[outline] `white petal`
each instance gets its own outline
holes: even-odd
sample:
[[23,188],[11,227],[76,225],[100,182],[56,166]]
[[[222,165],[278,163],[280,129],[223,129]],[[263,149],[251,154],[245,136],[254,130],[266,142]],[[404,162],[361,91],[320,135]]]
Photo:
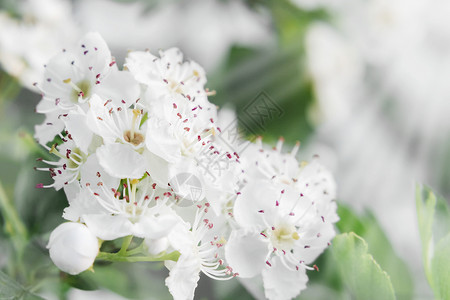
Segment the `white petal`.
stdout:
[[308,278],[306,274],[306,270],[303,268],[299,268],[299,270],[291,270],[286,268],[280,260],[280,258],[275,256],[270,260],[271,267],[267,266],[263,269],[262,274],[265,291],[265,296],[270,300],[285,300],[291,299],[300,294],[301,290],[305,289]]
[[130,72],[122,71],[114,70],[97,86],[96,93],[104,99],[111,99],[114,101],[112,103],[117,106],[122,105],[121,101],[124,100],[126,103],[131,104],[135,102],[139,97],[140,92],[140,88],[138,83]]
[[162,237],[164,238],[156,239],[145,239],[144,242],[148,249],[148,252],[152,255],[157,255],[162,252],[167,250],[167,249],[169,246],[169,241],[167,237]]
[[143,176],[146,170],[146,161],[143,156],[132,149],[129,145],[119,144],[114,144],[104,145],[97,149],[96,154],[100,164],[108,174],[114,177],[121,178],[139,179]]
[[180,141],[174,138],[172,132],[171,124],[164,120],[153,117],[147,121],[147,133],[145,138],[146,142],[147,149],[151,152],[166,160],[168,162],[175,162],[180,160],[181,156],[180,145]]
[[96,185],[101,181],[105,186],[110,187],[117,188],[121,179],[114,177],[110,176],[99,163],[98,159],[96,155],[90,155],[85,162],[80,168],[80,172],[81,178],[80,182],[82,186],[85,186],[88,182],[93,190],[100,188]]
[[48,114],[46,117],[45,121],[40,125],[36,125],[35,128],[35,137],[38,141],[39,143],[44,145],[53,140],[57,134],[61,132],[64,128],[64,123],[59,119],[58,118],[58,114]]
[[234,215],[236,220],[241,226],[249,228],[257,228],[262,229],[267,227],[265,221],[269,224],[273,224],[273,221],[276,215],[275,208],[276,210],[276,202],[280,196],[280,192],[275,189],[270,185],[263,181],[256,181],[248,183],[237,198],[234,207]]
[[327,248],[329,243],[335,235],[335,231],[332,223],[326,222],[322,222],[319,216],[319,220],[313,223],[308,224],[308,231],[300,233],[300,239],[296,242],[294,252],[295,258],[296,256],[298,261],[303,260],[307,264],[311,263]]
[[194,298],[194,292],[198,281],[200,277],[199,275],[200,269],[200,262],[198,258],[193,254],[189,255],[181,255],[176,264],[172,268],[165,282],[168,287],[170,292],[175,300],[189,300]]
[[182,253],[189,253],[194,245],[194,241],[192,231],[190,231],[190,227],[187,223],[183,222],[179,222],[170,233],[168,237],[170,245],[175,249],[181,252]]
[[154,63],[153,61],[156,57],[148,52],[138,51],[133,51],[128,54],[126,59],[126,63],[125,65],[140,83],[148,84],[151,80],[155,80],[153,73],[153,67]]
[[175,215],[164,214],[158,217],[150,216],[141,216],[138,223],[134,224],[133,233],[134,235],[142,238],[146,238],[157,239],[167,236],[174,227],[179,221],[179,218]]
[[144,151],[143,155],[145,158],[151,178],[161,187],[167,187],[169,182],[169,163],[165,160],[158,156],[148,151]]
[[230,237],[225,247],[225,256],[228,263],[233,269],[233,273],[238,273],[241,278],[252,277],[260,273],[265,264],[266,257],[269,252],[268,245],[261,237],[259,232],[253,231],[253,232],[240,229],[232,232]]
[[86,122],[90,130],[102,137],[105,143],[114,143],[116,139],[124,133],[119,132],[117,127],[115,125],[111,115],[108,111],[109,109],[103,104],[108,101],[95,94],[90,97],[90,107],[87,113],[87,118]]
[[86,214],[96,214],[105,212],[104,208],[100,205],[93,195],[89,190],[85,188],[81,188],[75,197],[69,198],[69,206],[64,209],[63,216],[64,219],[76,222],[79,221],[82,216]]
[[296,184],[296,186],[304,195],[304,196],[314,200],[316,207],[321,215],[327,216],[328,221],[333,222],[338,222],[338,217],[336,213],[336,205],[334,202],[336,195],[336,184],[331,172],[320,164],[316,158],[300,170]]
[[88,215],[83,215],[83,219],[87,227],[92,231],[94,235],[103,240],[112,240],[132,234],[132,223],[126,217],[122,216],[115,216],[103,214],[92,214]]
[[[103,75],[108,71],[109,65],[112,59],[110,51],[106,43],[98,32],[89,32],[79,41],[77,46],[75,49],[79,55],[81,68],[85,73],[91,72],[95,75],[99,73]],[[117,68],[116,66],[113,67]]]
[[78,181],[76,181],[72,183],[64,186],[64,191],[69,203],[74,199],[75,199],[78,194],[81,190],[81,189],[80,185]]
[[93,133],[88,126],[86,120],[86,115],[83,113],[72,111],[67,117],[63,119],[67,130],[71,135],[77,147],[84,153],[88,153],[88,148],[92,140]]

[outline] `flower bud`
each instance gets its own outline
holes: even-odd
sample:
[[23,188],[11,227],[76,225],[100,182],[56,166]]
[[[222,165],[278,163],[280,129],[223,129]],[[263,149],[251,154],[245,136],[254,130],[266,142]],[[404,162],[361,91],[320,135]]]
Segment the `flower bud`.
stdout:
[[78,274],[92,266],[99,251],[99,244],[97,239],[89,229],[84,224],[73,222],[68,222],[62,224],[55,228],[51,234],[47,247],[50,253],[50,257],[56,266],[61,270],[72,275]]

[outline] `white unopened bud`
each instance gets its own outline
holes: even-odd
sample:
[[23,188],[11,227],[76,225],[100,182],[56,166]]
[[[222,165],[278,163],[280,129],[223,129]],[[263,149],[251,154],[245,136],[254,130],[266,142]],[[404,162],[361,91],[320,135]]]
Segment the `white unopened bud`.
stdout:
[[96,237],[85,225],[74,222],[68,222],[62,224],[55,228],[51,234],[47,247],[50,253],[50,257],[56,266],[63,271],[72,275],[78,274],[92,266],[99,251],[99,244]]

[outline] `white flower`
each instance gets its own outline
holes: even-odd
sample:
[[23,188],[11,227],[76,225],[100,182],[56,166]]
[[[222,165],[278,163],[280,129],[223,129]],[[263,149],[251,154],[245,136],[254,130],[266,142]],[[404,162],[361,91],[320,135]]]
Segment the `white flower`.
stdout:
[[305,163],[299,164],[295,158],[298,144],[289,155],[281,153],[283,140],[281,140],[273,150],[264,149],[260,141],[258,145],[250,147],[242,156],[246,172],[245,185],[234,204],[233,215],[239,229],[233,231],[225,248],[227,261],[233,269],[240,277],[247,278],[262,274],[266,297],[270,299],[292,299],[306,287],[307,277],[304,270],[313,268],[309,266],[328,245],[335,234],[333,224],[337,220],[335,198],[335,184],[331,174],[315,160],[309,164]]
[[[167,236],[172,229],[181,219],[166,205],[168,198],[172,196],[169,192],[161,192],[148,178],[140,181],[136,179],[131,180],[127,179],[127,184],[122,185],[122,193],[114,188],[107,189],[104,184],[98,183],[101,189],[98,193],[91,190],[91,196],[84,201],[95,201],[101,206],[101,210],[94,212],[85,211],[80,217],[96,236],[104,240],[113,240],[120,237],[131,235],[142,238],[157,239]],[[158,197],[156,193],[163,193]],[[90,190],[89,184],[86,189]]]
[[95,150],[100,164],[110,175],[119,178],[127,178],[136,179],[141,178],[149,167],[147,165],[146,158],[143,154],[145,143],[145,126],[141,126],[143,121],[143,110],[136,108],[136,103],[134,108],[125,103],[119,106],[110,103],[111,101],[100,98],[98,95],[92,95],[90,102],[90,108],[87,114],[87,126],[96,134],[102,137],[103,145]]
[[130,71],[135,77],[137,81],[143,84],[146,88],[145,99],[148,103],[150,107],[149,111],[151,115],[162,117],[161,115],[172,114],[172,105],[178,109],[176,113],[180,113],[184,117],[181,119],[197,119],[198,124],[197,131],[202,127],[207,126],[217,118],[216,107],[208,101],[207,95],[214,95],[215,93],[205,89],[206,79],[205,73],[202,67],[193,61],[183,61],[183,55],[178,48],[172,48],[165,51],[160,51],[160,59],[148,52],[144,52],[134,51],[129,53],[125,64]]
[[78,181],[82,184],[91,183],[95,185],[94,190],[98,182],[104,182],[109,186],[117,186],[120,180],[111,176],[101,167],[95,155],[88,155],[75,145],[71,135],[67,134],[65,137],[61,135],[64,143],[59,146],[55,145],[51,148],[46,147],[51,153],[60,158],[57,162],[54,161],[42,160],[42,162],[49,164],[51,167],[42,167],[36,168],[36,170],[49,172],[54,181],[52,184],[45,185],[41,183],[35,186],[39,188],[48,188],[53,187],[57,190],[72,184]]
[[[184,62],[181,52],[174,48],[160,52],[160,59],[147,52],[131,52],[127,59],[127,72],[118,70],[105,43],[98,34],[91,33],[86,36],[75,51],[67,51],[55,57],[47,66],[46,79],[41,88],[44,94],[37,111],[46,114],[46,122],[36,128],[36,136],[51,153],[59,157],[59,162],[44,161],[54,168],[37,168],[49,171],[55,182],[44,187],[63,188],[70,203],[62,215],[65,219],[76,222],[60,226],[74,228],[89,232],[91,239],[114,240],[128,235],[144,239],[143,244],[131,253],[144,249],[152,256],[172,252],[170,260],[180,254],[177,261],[164,261],[170,271],[166,284],[175,300],[193,299],[201,272],[215,280],[226,280],[236,276],[262,278],[267,299],[288,299],[296,296],[306,286],[308,265],[326,248],[334,234],[333,223],[337,222],[334,181],[330,173],[316,162],[299,164],[295,157],[299,144],[288,154],[281,153],[282,139],[272,151],[264,148],[260,139],[256,145],[250,145],[242,157],[233,148],[242,142],[235,123],[230,126],[216,118],[217,108],[208,101],[209,90],[205,89],[206,78],[203,69],[195,62]],[[63,229],[57,228],[50,239],[49,248],[55,263],[72,274],[77,274],[91,265],[98,252],[98,244],[88,263],[81,264],[83,269],[74,269],[57,250],[65,245]],[[238,137],[232,141],[222,138],[220,126],[229,129],[229,134]],[[46,146],[55,136],[64,142],[60,145]],[[118,255],[131,255],[130,251],[120,251]]]
[[151,92],[151,101],[160,101],[167,98],[167,96],[183,96],[187,101],[198,102],[201,104],[205,103],[206,94],[204,87],[206,80],[205,72],[201,66],[192,61],[183,62],[183,54],[178,48],[172,48],[165,51],[160,51],[160,57],[156,57],[149,52],[135,51],[129,53],[126,62],[126,66],[139,82],[145,84]]
[[41,126],[36,128],[37,136],[42,145],[51,140],[39,136],[39,131],[45,127],[55,135],[60,131],[59,127],[62,121],[54,116],[69,114],[80,106],[86,111],[87,107],[86,103],[94,93],[106,99],[110,99],[116,104],[120,104],[122,100],[130,103],[138,98],[140,90],[132,75],[128,72],[118,70],[117,66],[105,42],[98,33],[88,33],[77,45],[76,49],[64,51],[52,58],[46,66],[45,77],[44,81],[38,87],[42,90],[43,97],[36,109],[38,113],[50,114],[53,118],[51,123],[48,119]]
[[125,144],[130,145],[133,149],[138,150],[144,146],[146,130],[146,127],[141,125],[145,121],[143,117],[145,113],[142,107],[139,107],[137,102],[129,103],[112,104],[110,99],[102,98],[97,95],[93,95],[90,100],[90,107],[87,116],[87,125],[94,133],[102,137],[104,144],[111,144],[119,142]]
[[233,277],[232,269],[224,264],[222,257],[222,247],[226,242],[225,238],[220,234],[224,233],[220,223],[216,223],[214,219],[206,217],[210,205],[207,202],[204,206],[198,205],[197,211],[192,226],[187,223],[179,223],[175,229],[168,235],[169,243],[174,249],[179,251],[181,255],[176,263],[170,261],[166,261],[166,265],[170,270],[169,276],[166,280],[166,284],[175,300],[180,300],[193,299],[196,286],[199,279],[199,273],[202,272],[210,278],[218,280],[227,280]]
[[271,185],[278,186],[279,191],[285,188],[293,188],[298,194],[313,200],[316,208],[324,218],[333,223],[339,220],[336,212],[337,206],[335,202],[336,192],[336,184],[331,172],[320,164],[316,155],[311,162],[298,162],[296,155],[300,147],[300,143],[296,144],[290,153],[283,153],[282,150],[284,139],[280,138],[276,146],[272,148],[268,148],[264,147],[260,138],[258,138],[256,145],[250,145],[242,155],[241,159],[245,173],[244,181],[252,181],[258,179],[265,181]]
[[64,223],[55,228],[51,234],[47,247],[50,253],[50,257],[57,267],[63,271],[72,275],[75,275],[80,273],[92,266],[99,251],[99,244],[97,239],[89,229],[83,224],[72,222]]
[[[269,186],[260,180],[247,185],[242,191],[242,194],[237,198],[234,208],[234,215],[237,222],[243,229],[233,231],[226,247],[226,257],[228,262],[241,277],[252,277],[262,272],[267,297],[271,299],[289,299],[296,296],[301,290],[301,286],[305,286],[307,277],[299,274],[298,277],[306,280],[298,283],[287,289],[278,288],[278,296],[270,297],[268,285],[285,281],[284,276],[273,276],[272,272],[279,272],[279,269],[284,269],[288,273],[295,272],[304,273],[306,269],[313,269],[306,264],[311,263],[328,245],[334,234],[333,224],[329,222],[318,213],[314,200],[296,193],[294,189],[288,188],[280,191],[274,186]],[[279,264],[275,269],[278,271],[272,271],[273,264]],[[264,278],[272,278],[270,283]]]
[[[172,109],[173,111],[170,115],[158,117],[150,117],[147,121],[147,126],[145,139],[146,149],[155,156],[161,158],[157,162],[160,166],[159,170],[150,166],[150,175],[159,182],[166,182],[166,185],[173,177],[182,172],[198,173],[198,164],[196,159],[200,153],[207,151],[211,147],[210,142],[212,137],[216,131],[211,122],[209,127],[203,126],[198,126],[197,119],[193,118],[188,118],[179,112],[178,106],[174,105]],[[157,174],[151,172],[151,170],[158,170]],[[149,161],[154,164],[154,159]],[[166,170],[161,173],[160,170]]]
[[62,145],[54,145],[50,148],[45,146],[49,151],[51,153],[60,158],[58,162],[45,160],[40,160],[52,167],[44,167],[36,168],[36,170],[43,171],[49,171],[50,175],[54,181],[52,184],[47,185],[41,184],[37,184],[37,188],[47,188],[54,187],[57,191],[63,187],[72,183],[79,178],[81,167],[87,158],[86,154],[76,147],[70,135],[67,135],[67,138],[61,135],[64,142]]

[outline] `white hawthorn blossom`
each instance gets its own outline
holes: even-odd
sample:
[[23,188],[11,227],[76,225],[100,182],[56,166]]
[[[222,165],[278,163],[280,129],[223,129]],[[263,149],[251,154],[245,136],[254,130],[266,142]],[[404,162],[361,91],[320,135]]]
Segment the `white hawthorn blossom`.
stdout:
[[[310,163],[297,163],[298,143],[290,153],[282,153],[283,139],[272,150],[263,145],[261,139],[244,149],[235,124],[226,124],[234,119],[221,113],[218,118],[217,108],[207,98],[215,93],[206,89],[206,73],[197,63],[183,60],[181,50],[174,48],[160,52],[160,58],[148,52],[131,51],[126,60],[126,68],[119,70],[105,42],[98,33],[88,33],[74,49],[68,49],[57,55],[47,64],[44,81],[39,86],[44,95],[36,110],[47,118],[42,125],[36,126],[36,138],[58,160],[41,159],[48,166],[35,169],[49,172],[53,182],[48,184],[40,183],[39,188],[64,188],[69,204],[64,210],[63,218],[72,222],[63,224],[54,231],[49,241],[50,255],[59,269],[76,275],[92,265],[97,254],[101,260],[119,256],[121,260],[134,259],[163,260],[170,271],[165,282],[174,299],[193,299],[200,273],[216,280],[226,280],[238,276],[245,278],[262,277],[266,297],[270,299],[289,299],[297,296],[307,283],[306,271],[316,268],[313,262],[328,245],[335,233],[333,225],[338,219],[334,200],[336,189],[332,175],[315,159]],[[109,241],[124,238],[123,248],[116,253],[99,253],[98,240]],[[126,249],[134,236],[142,240],[142,245],[132,250]],[[87,249],[77,239],[87,232]],[[67,261],[71,250],[77,252],[77,260]],[[149,256],[136,256],[137,250]],[[230,135],[238,138],[230,143]]]
[[[330,173],[316,162],[299,164],[295,158],[299,144],[288,154],[280,153],[284,141],[280,140],[276,147],[270,150],[264,149],[260,143],[244,154],[242,159],[247,165],[247,182],[234,203],[233,214],[239,229],[233,231],[226,247],[226,258],[231,267],[243,278],[250,278],[262,273],[266,297],[270,299],[290,299],[296,296],[305,288],[308,277],[305,275],[306,269],[315,269],[309,265],[326,249],[335,234],[333,223],[338,220],[334,201],[335,193],[335,184]],[[290,274],[288,278],[284,276],[278,276],[279,272]]]
[[[37,84],[43,95],[42,99],[38,105],[36,111],[47,115],[46,119],[43,124],[36,127],[36,137],[42,145],[50,141],[52,137],[59,133],[64,126],[64,121],[60,118],[64,118],[80,109],[85,112],[87,111],[90,97],[95,94],[118,104],[122,101],[135,101],[139,96],[139,87],[129,72],[119,71],[106,43],[98,33],[89,33],[78,42],[74,49],[63,49],[61,53],[52,58],[45,67],[44,78],[42,84]],[[83,120],[78,120],[79,125],[83,126]],[[89,137],[89,131],[85,132]]]

